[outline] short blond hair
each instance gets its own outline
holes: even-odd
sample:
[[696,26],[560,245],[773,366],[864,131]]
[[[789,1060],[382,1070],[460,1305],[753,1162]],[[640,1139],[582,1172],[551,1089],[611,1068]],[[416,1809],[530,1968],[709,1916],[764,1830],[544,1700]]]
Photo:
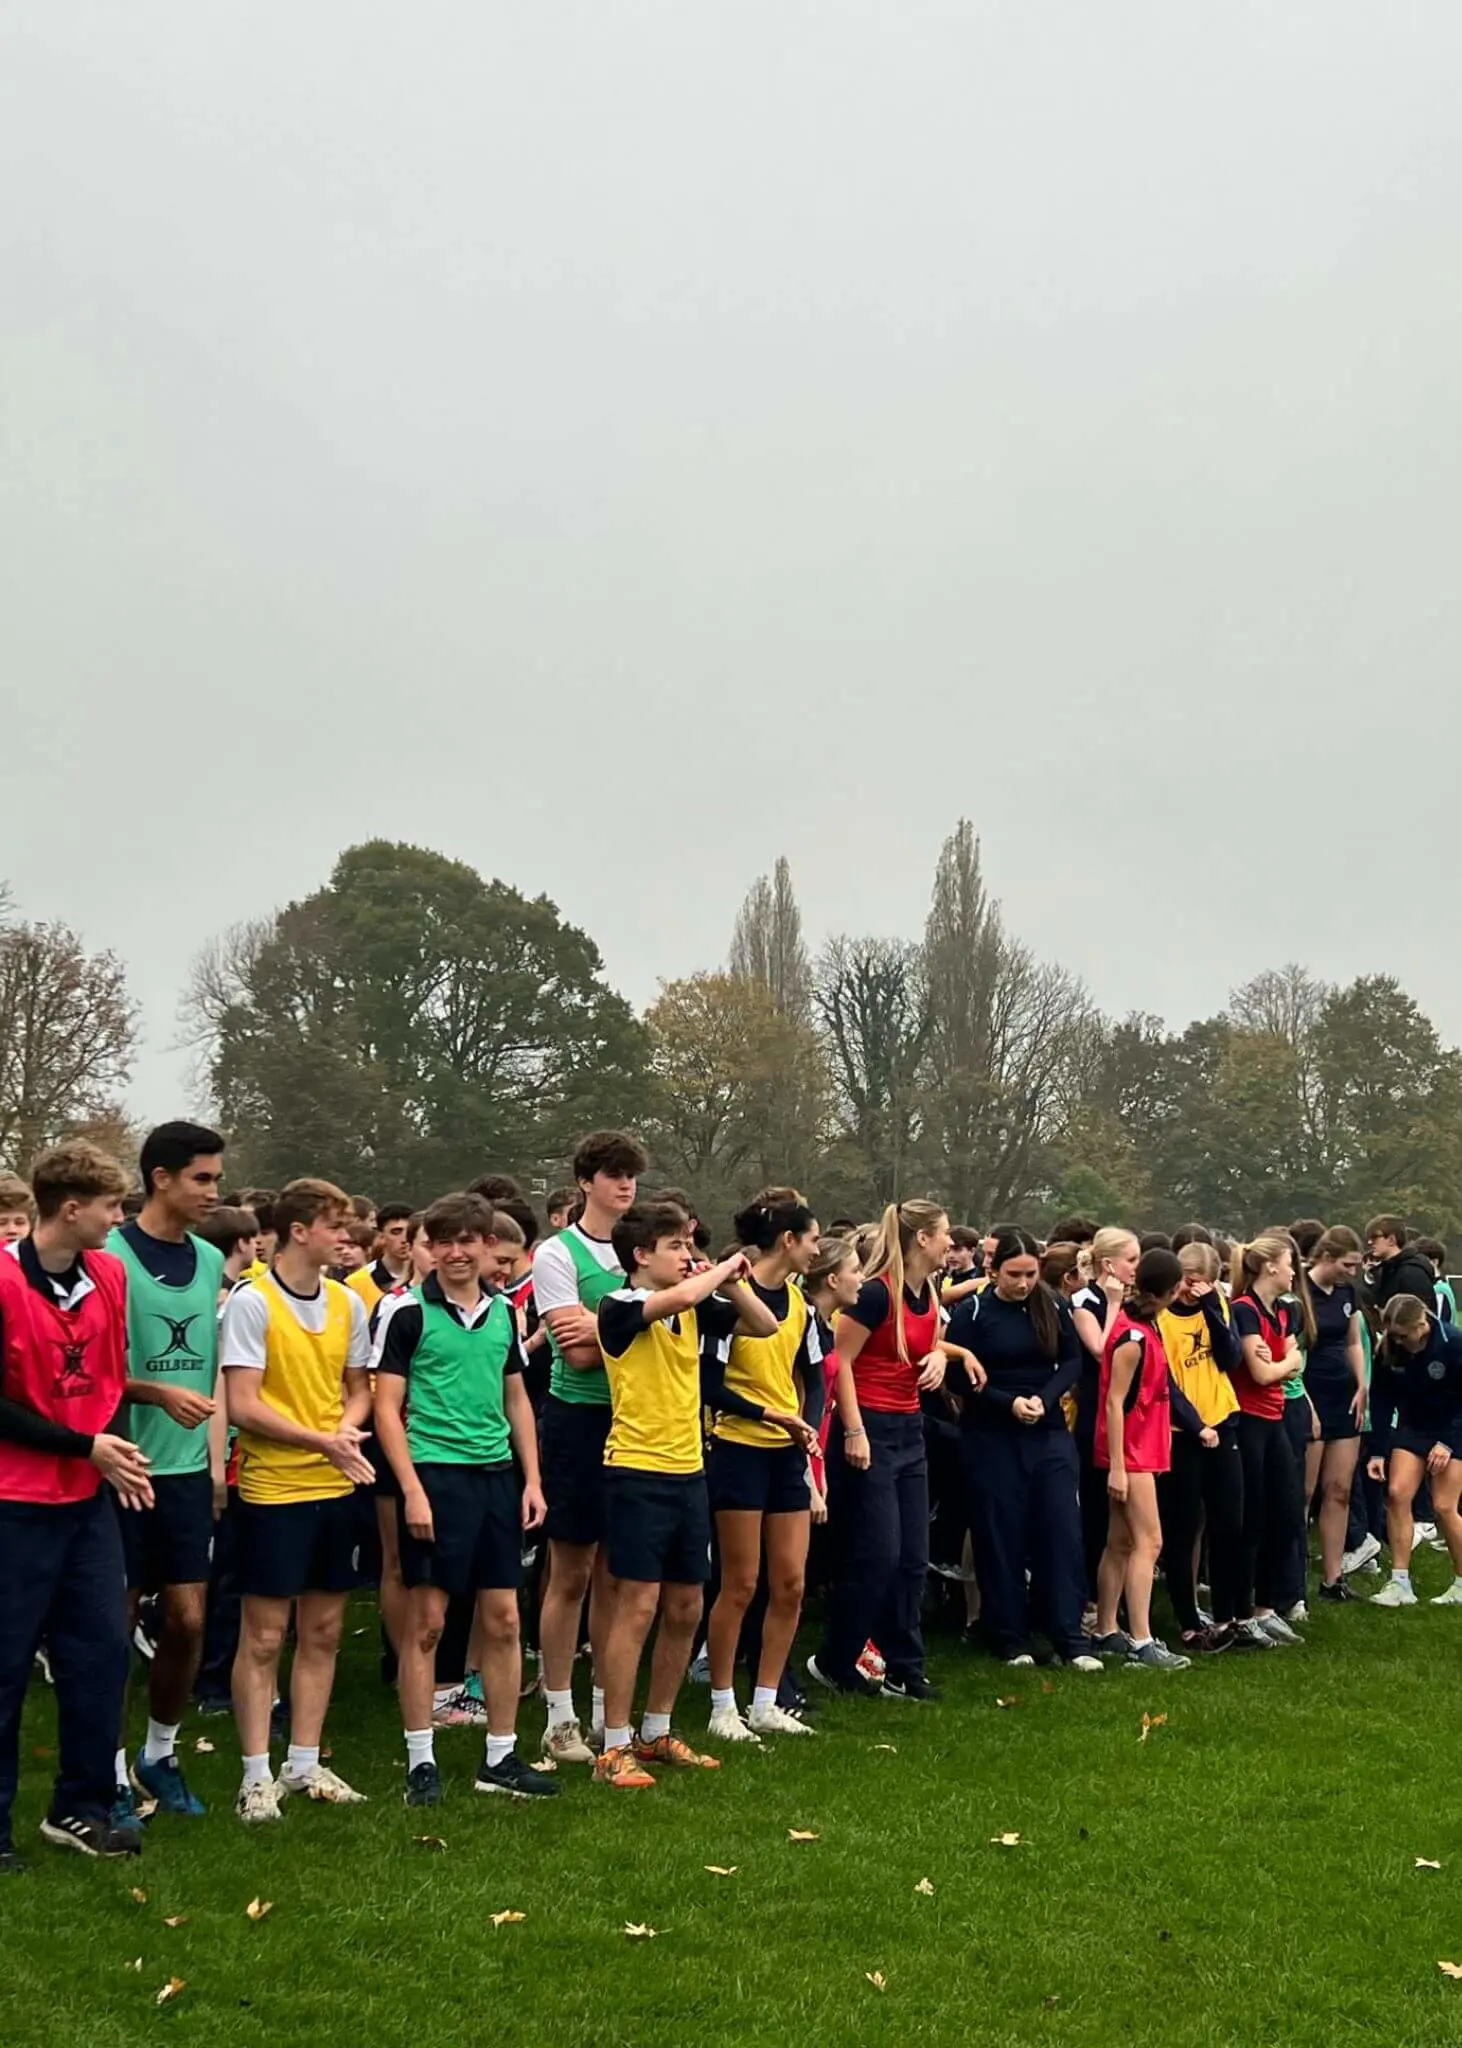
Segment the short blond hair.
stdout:
[[36,1212],[36,1204],[30,1185],[16,1175],[0,1174],[0,1214],[25,1213],[33,1223]]
[[102,1197],[122,1198],[132,1187],[132,1177],[114,1157],[87,1139],[75,1139],[43,1153],[32,1162],[30,1179],[37,1215],[43,1220],[57,1215],[67,1200],[88,1201]]

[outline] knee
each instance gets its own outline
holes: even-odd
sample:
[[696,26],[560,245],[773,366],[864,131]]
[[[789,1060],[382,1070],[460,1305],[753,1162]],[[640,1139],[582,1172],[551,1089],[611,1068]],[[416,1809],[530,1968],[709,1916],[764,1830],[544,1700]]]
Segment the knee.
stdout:
[[206,1611],[206,1590],[201,1586],[197,1588],[174,1588],[166,1594],[164,1601],[164,1628],[166,1634],[176,1640],[187,1642],[202,1638]]
[[1388,1509],[1393,1512],[1409,1514],[1414,1496],[1410,1488],[1402,1485],[1398,1482],[1393,1481],[1388,1483],[1387,1490]]
[[665,1592],[662,1605],[662,1624],[674,1633],[682,1634],[693,1632],[701,1616],[703,1605],[703,1595],[700,1587],[679,1587]]
[[1349,1481],[1343,1481],[1333,1476],[1325,1478],[1322,1482],[1322,1505],[1334,1507],[1348,1507],[1351,1495],[1351,1487]]
[[498,1647],[512,1646],[517,1643],[519,1636],[519,1618],[516,1602],[511,1600],[478,1609],[479,1625],[485,1642]]
[[299,1647],[308,1654],[323,1657],[337,1654],[343,1630],[343,1615],[337,1613],[327,1617],[315,1617],[298,1624]]
[[417,1649],[423,1656],[430,1657],[434,1656],[443,1634],[443,1623],[439,1620],[428,1620],[416,1623],[412,1630],[412,1635]]
[[742,1613],[749,1607],[756,1592],[757,1576],[756,1572],[738,1572],[728,1575],[723,1567],[719,1598],[725,1600],[728,1607]]
[[241,1624],[239,1646],[241,1654],[260,1664],[273,1663],[280,1656],[286,1636],[286,1625],[284,1621],[246,1616]]
[[547,1597],[564,1605],[577,1609],[582,1603],[589,1590],[592,1566],[588,1560],[576,1558],[566,1563],[554,1556],[551,1566]]
[[769,1603],[782,1610],[801,1608],[806,1584],[804,1571],[787,1570],[772,1577],[769,1584]]
[[653,1585],[638,1581],[619,1580],[614,1582],[614,1618],[617,1625],[637,1632],[642,1639],[654,1620],[659,1590]]

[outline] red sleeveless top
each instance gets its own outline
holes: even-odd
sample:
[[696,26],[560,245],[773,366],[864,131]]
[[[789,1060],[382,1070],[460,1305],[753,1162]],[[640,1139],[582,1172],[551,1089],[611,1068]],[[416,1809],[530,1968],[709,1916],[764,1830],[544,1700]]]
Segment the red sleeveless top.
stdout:
[[[93,1286],[72,1311],[33,1288],[15,1257],[0,1254],[0,1394],[55,1422],[93,1437],[111,1425],[122,1402],[126,1376],[125,1270],[119,1257],[99,1251],[83,1253],[81,1263]],[[91,1499],[103,1483],[100,1473],[83,1457],[59,1457],[0,1440],[0,1499],[54,1505]]]
[[890,1301],[883,1323],[871,1331],[851,1370],[860,1408],[876,1412],[916,1413],[920,1410],[917,1383],[920,1364],[939,1339],[939,1304],[934,1282],[927,1283],[927,1308],[916,1309],[905,1296],[903,1305],[905,1346],[909,1361],[900,1358],[892,1292],[883,1276],[879,1276]]
[[1107,1403],[1114,1352],[1124,1343],[1137,1342],[1142,1346],[1141,1360],[1126,1399],[1122,1442],[1124,1471],[1158,1473],[1171,1469],[1171,1432],[1169,1368],[1165,1345],[1156,1325],[1136,1321],[1124,1310],[1120,1311],[1107,1335],[1102,1358],[1093,1463],[1100,1468],[1110,1468],[1110,1447],[1107,1424]]

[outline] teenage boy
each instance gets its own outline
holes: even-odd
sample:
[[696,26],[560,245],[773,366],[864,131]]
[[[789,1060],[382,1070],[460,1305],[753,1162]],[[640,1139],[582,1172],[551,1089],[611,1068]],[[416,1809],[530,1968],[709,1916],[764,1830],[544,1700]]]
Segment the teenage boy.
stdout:
[[145,1453],[114,1431],[126,1381],[125,1273],[119,1261],[101,1248],[120,1215],[129,1175],[91,1143],[75,1141],[39,1158],[31,1171],[38,1216],[34,1232],[0,1260],[0,1872],[24,1869],[12,1846],[11,1815],[17,1782],[21,1714],[35,1651],[46,1640],[57,1705],[59,1770],[42,1834],[49,1841],[93,1857],[140,1854],[141,1836],[135,1819],[113,1821],[117,1735],[122,1717],[128,1658],[122,1539],[113,1503],[102,1490],[105,1478],[126,1508],[152,1506]]
[[376,1217],[376,1255],[373,1261],[346,1277],[345,1284],[363,1300],[369,1317],[383,1297],[397,1287],[411,1283],[412,1274],[407,1232],[413,1212],[409,1204],[390,1201],[382,1206]]
[[549,1194],[546,1205],[547,1225],[550,1234],[556,1234],[566,1228],[573,1219],[579,1200],[578,1190],[570,1187],[558,1187]]
[[1397,1295],[1410,1294],[1433,1307],[1435,1292],[1435,1268],[1414,1242],[1409,1242],[1405,1221],[1392,1213],[1372,1217],[1365,1230],[1373,1304],[1379,1312]]
[[[605,1447],[606,1557],[613,1595],[602,1666],[605,1701],[604,1751],[595,1766],[595,1781],[626,1790],[654,1785],[646,1763],[715,1769],[720,1760],[699,1755],[671,1732],[671,1715],[687,1669],[710,1572],[711,1522],[703,1459],[701,1351],[736,1331],[762,1339],[777,1335],[777,1316],[744,1284],[751,1268],[741,1251],[713,1266],[700,1266],[691,1221],[678,1206],[656,1203],[628,1213],[614,1228],[612,1244],[630,1285],[607,1294],[598,1307],[598,1330],[611,1391],[612,1420]],[[660,1617],[638,1742],[632,1740],[630,1720],[638,1664],[658,1607]]]
[[[320,1763],[320,1738],[331,1695],[347,1595],[354,1583],[355,1515],[353,1488],[375,1478],[361,1448],[370,1414],[368,1321],[360,1299],[329,1277],[349,1199],[339,1188],[320,1179],[289,1182],[273,1205],[278,1244],[269,1273],[235,1290],[224,1310],[220,1346],[229,1421],[238,1432],[238,1522],[242,1618],[232,1686],[244,1764],[236,1811],[248,1824],[277,1821],[280,1793],[297,1793],[331,1804],[360,1803],[361,1795]],[[276,1784],[269,1765],[270,1716],[291,1603],[295,1603],[297,1636],[290,1683],[291,1737],[286,1765]]]
[[600,1675],[610,1597],[607,1572],[600,1550],[604,1529],[604,1451],[611,1421],[609,1384],[598,1339],[597,1306],[626,1278],[611,1238],[616,1225],[634,1205],[638,1178],[648,1163],[643,1147],[623,1131],[602,1131],[584,1138],[575,1155],[573,1170],[583,1208],[577,1221],[539,1247],[533,1261],[534,1296],[551,1350],[550,1389],[543,1412],[543,1482],[547,1499],[548,1577],[540,1615],[541,1676],[548,1710],[544,1754],[555,1762],[593,1763],[594,1756],[573,1710],[572,1673],[583,1601],[593,1579],[589,1634],[595,1661],[591,1734],[603,1726],[604,1698]]
[[0,1249],[4,1249],[17,1243],[29,1235],[34,1224],[34,1199],[29,1184],[14,1175],[0,1175]]
[[496,1218],[478,1195],[445,1196],[427,1210],[423,1229],[435,1252],[435,1270],[389,1319],[378,1359],[375,1412],[378,1437],[399,1486],[400,1557],[409,1617],[400,1641],[398,1678],[407,1753],[406,1805],[435,1806],[442,1798],[432,1727],[434,1661],[453,1595],[475,1600],[487,1717],[486,1746],[475,1789],[520,1798],[553,1796],[561,1789],[552,1777],[525,1764],[515,1753],[516,1721],[522,1672],[517,1597],[523,1532],[539,1527],[547,1510],[540,1484],[535,1426],[522,1378],[523,1360],[515,1315],[507,1296],[485,1275]]
[[[139,1216],[111,1232],[106,1248],[120,1258],[126,1274],[129,1371],[126,1389],[131,1434],[149,1462],[154,1506],[123,1523],[132,1620],[143,1595],[156,1595],[159,1630],[149,1674],[149,1717],[145,1742],[130,1766],[131,1784],[169,1814],[195,1817],[207,1810],[187,1786],[176,1753],[177,1736],[201,1657],[215,1520],[225,1502],[226,1419],[215,1397],[218,1362],[218,1300],[223,1281],[223,1256],[194,1232],[215,1210],[222,1181],[224,1141],[215,1130],[182,1120],[158,1126],[146,1137],[139,1161],[145,1199]],[[119,1763],[119,1783],[129,1781],[124,1757]]]
[[274,1216],[275,1192],[266,1188],[250,1188],[237,1193],[237,1205],[249,1209],[255,1216],[258,1227],[258,1239],[255,1258],[252,1264],[244,1269],[244,1277],[255,1279],[263,1277],[268,1272],[272,1262],[278,1239]]

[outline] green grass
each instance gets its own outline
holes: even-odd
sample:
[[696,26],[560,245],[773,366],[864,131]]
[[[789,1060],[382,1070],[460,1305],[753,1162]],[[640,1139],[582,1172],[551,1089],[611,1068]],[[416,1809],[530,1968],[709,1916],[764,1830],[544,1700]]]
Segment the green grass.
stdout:
[[[1456,1695],[1462,1612],[1381,1613],[1358,1606],[1316,1613],[1305,1650],[1222,1660],[1181,1675],[1009,1673],[935,1634],[930,1667],[947,1688],[941,1706],[834,1704],[814,1740],[727,1758],[721,1773],[664,1779],[652,1794],[612,1794],[566,1772],[560,1801],[528,1809],[471,1793],[478,1738],[454,1731],[438,1738],[449,1802],[434,1816],[403,1810],[395,1703],[374,1678],[373,1627],[350,1637],[329,1734],[337,1765],[372,1801],[344,1811],[289,1805],[280,1827],[246,1833],[230,1815],[238,1759],[230,1722],[188,1723],[183,1739],[190,1778],[215,1809],[203,1823],[154,1821],[141,1864],[92,1865],[37,1842],[54,1729],[49,1697],[38,1689],[26,1724],[19,1839],[32,1873],[0,1888],[0,2048],[83,2041],[91,2048],[184,2037],[217,2048],[463,2043],[496,2036],[524,2048],[867,2040],[1021,2044],[1366,2044],[1451,2048],[1462,2039],[1462,1986],[1440,1976],[1438,1959],[1462,1961],[1462,1721]],[[1423,1595],[1446,1583],[1446,1561],[1427,1551],[1417,1572]],[[172,1974],[188,1988],[161,2012],[154,1994]],[[684,1725],[694,1734],[707,1702],[696,1689]],[[258,1925],[244,1911],[256,1894],[275,1903]],[[628,1940],[626,1921],[655,1926],[655,1940]],[[494,1931],[489,1915],[506,1908],[527,1918]],[[1169,1717],[1141,1744],[1143,1711]],[[200,1728],[218,1751],[192,1753]]]

